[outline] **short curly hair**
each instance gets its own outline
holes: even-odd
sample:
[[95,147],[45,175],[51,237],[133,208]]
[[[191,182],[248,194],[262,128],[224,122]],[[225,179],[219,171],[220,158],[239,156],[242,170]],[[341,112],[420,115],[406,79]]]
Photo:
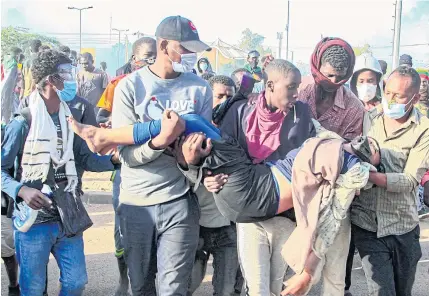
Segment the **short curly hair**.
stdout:
[[40,46],[40,47],[39,51],[43,51],[50,50],[51,49],[49,45],[44,45]]
[[209,79],[209,85],[213,90],[214,84],[221,84],[225,86],[234,87],[235,89],[235,85],[234,82],[230,77],[223,75],[217,75]]
[[65,53],[70,53],[71,51],[69,47],[65,45],[61,45],[59,48],[59,51]]
[[16,56],[18,56],[21,52],[22,54],[22,49],[17,47],[13,47],[11,48],[10,49],[10,54]]
[[390,77],[396,74],[401,76],[411,78],[412,82],[412,83],[411,87],[414,93],[418,93],[420,88],[421,80],[420,76],[416,70],[410,66],[408,65],[401,65],[393,71],[389,76]]
[[208,81],[213,77],[216,75],[213,73],[205,73],[201,75],[201,78],[207,81]]
[[290,72],[293,72],[300,73],[299,69],[293,64],[290,62],[286,60],[282,59],[275,59],[269,63],[266,68],[265,71],[266,74],[269,75],[272,73],[276,73],[280,74],[284,77],[288,76]]
[[350,56],[344,47],[338,45],[334,45],[330,47],[326,49],[326,50],[323,54],[321,60],[321,65],[328,63],[337,71],[341,71],[348,68],[350,65]]
[[[64,64],[71,64],[72,62],[64,53],[54,50],[49,50],[41,51],[33,61],[31,69],[32,76],[35,83],[38,84],[45,78],[48,76],[56,73],[59,65]],[[39,86],[43,87],[47,84],[44,82]]]
[[31,40],[30,43],[31,52],[35,53],[39,52],[39,50],[42,45],[42,44],[41,40],[37,39],[33,39],[35,40]]
[[87,52],[85,52],[81,54],[80,59],[86,59],[88,61],[94,62],[94,59],[91,53]]
[[238,80],[237,74],[242,73],[246,73],[250,75],[251,75],[251,72],[244,68],[239,68],[235,70],[231,73],[231,78],[235,84],[236,88],[238,88],[240,86],[241,80]]

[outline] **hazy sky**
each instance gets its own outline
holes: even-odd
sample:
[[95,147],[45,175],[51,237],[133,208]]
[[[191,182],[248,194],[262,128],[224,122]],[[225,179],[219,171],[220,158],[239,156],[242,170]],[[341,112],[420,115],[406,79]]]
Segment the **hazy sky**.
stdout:
[[[67,6],[83,7],[91,5],[95,8],[83,12],[83,33],[109,33],[110,17],[112,18],[113,27],[130,29],[130,32],[140,31],[152,35],[160,21],[165,17],[171,15],[181,15],[192,20],[196,26],[202,39],[208,42],[213,41],[218,37],[229,43],[237,43],[244,29],[248,28],[266,37],[265,44],[276,49],[278,44],[276,32],[284,31],[287,17],[287,0],[246,1],[222,0],[163,0],[159,1],[141,0],[96,0],[86,1],[50,0],[2,0],[2,26],[10,25],[27,27],[36,32],[63,33],[79,33],[79,13],[74,10],[68,10]],[[393,0],[291,0],[289,49],[294,50],[295,61],[308,61],[309,55],[321,36],[336,36],[344,38],[354,46],[363,45],[368,42],[372,47],[389,46],[392,39],[393,17],[394,11]],[[429,43],[429,1],[403,0],[403,17],[402,44]],[[401,48],[401,53],[410,53],[416,59],[429,64],[429,46]],[[390,61],[391,48],[373,50],[376,56]],[[61,35],[60,41],[65,43],[70,42],[78,46],[76,36]],[[108,36],[101,36],[104,42],[108,42]]]

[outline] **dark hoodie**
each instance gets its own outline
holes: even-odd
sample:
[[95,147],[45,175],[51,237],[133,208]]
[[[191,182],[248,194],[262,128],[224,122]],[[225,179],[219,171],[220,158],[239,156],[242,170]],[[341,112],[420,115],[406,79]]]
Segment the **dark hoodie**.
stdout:
[[[215,73],[212,69],[212,67],[208,59],[206,58],[200,58],[197,63],[197,65],[198,75],[200,76],[205,73],[211,73],[215,74]],[[203,71],[200,67],[200,63],[202,62],[206,62],[208,66],[207,70],[205,71]]]

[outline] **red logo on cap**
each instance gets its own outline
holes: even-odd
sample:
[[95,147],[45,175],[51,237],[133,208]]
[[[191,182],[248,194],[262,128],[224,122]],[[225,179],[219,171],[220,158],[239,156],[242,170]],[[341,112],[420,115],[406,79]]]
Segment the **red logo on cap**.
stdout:
[[193,32],[197,34],[198,33],[196,28],[194,24],[190,21],[188,22],[189,26]]

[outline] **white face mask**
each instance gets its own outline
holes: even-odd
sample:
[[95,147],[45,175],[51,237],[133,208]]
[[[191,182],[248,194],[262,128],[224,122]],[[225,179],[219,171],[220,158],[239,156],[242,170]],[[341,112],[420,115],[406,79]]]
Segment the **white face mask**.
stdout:
[[191,72],[192,70],[195,66],[197,62],[197,53],[181,54],[176,51],[177,50],[171,49],[180,55],[181,59],[180,64],[179,62],[175,62],[173,61],[169,58],[172,63],[173,70],[178,73],[180,73]]
[[357,90],[359,99],[363,101],[363,102],[367,102],[371,100],[376,96],[377,86],[377,85],[366,83],[364,83],[357,86]]

